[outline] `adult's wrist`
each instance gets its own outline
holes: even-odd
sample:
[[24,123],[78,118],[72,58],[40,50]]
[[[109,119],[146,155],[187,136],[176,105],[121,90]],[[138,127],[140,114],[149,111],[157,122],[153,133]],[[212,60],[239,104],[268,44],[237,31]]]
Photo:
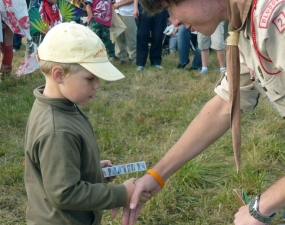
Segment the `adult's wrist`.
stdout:
[[152,169],[148,169],[146,173],[152,175],[158,183],[162,189],[164,187],[165,183],[164,179],[158,174],[160,173],[158,173],[154,170]]
[[265,200],[264,197],[263,198],[261,194],[259,197],[259,212],[263,215],[268,217],[275,213],[278,210],[272,210],[268,201]]
[[260,205],[259,203],[260,199],[260,195],[255,196],[257,197],[252,198],[249,204],[249,211],[250,215],[256,219],[257,220],[263,223],[269,224],[272,220],[275,217],[276,213],[274,213],[270,215],[267,214],[270,212],[266,212],[266,215],[260,211]]

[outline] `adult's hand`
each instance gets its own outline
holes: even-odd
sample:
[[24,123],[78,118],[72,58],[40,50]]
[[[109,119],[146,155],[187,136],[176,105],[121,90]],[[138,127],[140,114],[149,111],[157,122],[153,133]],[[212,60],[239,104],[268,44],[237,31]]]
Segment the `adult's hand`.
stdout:
[[[133,225],[135,221],[136,221],[139,216],[141,210],[143,206],[143,203],[139,203],[136,209],[131,210],[129,207],[130,206],[123,207],[122,225]],[[116,208],[112,210],[111,214],[111,218],[115,218],[117,215],[120,209],[121,208]],[[146,202],[150,199],[150,195],[148,192],[149,196],[149,197],[145,199],[149,199]],[[145,191],[144,193],[146,193]]]
[[129,207],[125,207],[123,211],[122,222],[123,225],[133,225],[139,215],[143,205],[143,202],[141,201],[141,197],[143,193],[150,193],[150,197],[156,194],[161,188],[156,180],[152,175],[147,174],[135,181],[135,189],[131,198]]
[[140,196],[142,193],[143,192],[147,192],[151,194],[152,196],[156,194],[161,188],[159,185],[159,184],[155,178],[151,175],[149,174],[145,174],[144,176],[140,178],[135,181],[135,186],[136,186],[131,198],[130,205],[130,209],[135,209],[138,205],[139,204]]
[[[136,188],[136,183],[137,179],[133,178],[130,179],[124,182],[125,188],[126,186],[127,196],[127,204],[123,209],[122,225],[133,225],[136,220],[137,219],[142,208],[144,203],[145,203],[150,200],[151,196],[152,197],[151,193],[144,191],[140,192],[138,195],[138,201],[137,206],[136,208],[132,210],[129,208],[131,200],[131,197],[134,192],[135,191],[129,191],[131,190],[127,187],[130,185]],[[111,213],[111,218],[115,218],[117,215],[120,209],[121,208],[114,208]]]
[[235,215],[234,225],[264,225],[267,223],[263,223],[257,220],[249,214],[249,210],[248,205],[244,205],[246,206],[242,206],[239,210]]
[[133,17],[136,19],[140,18],[139,17],[139,12],[138,7],[134,7],[133,13]]
[[113,8],[115,9],[119,8],[119,4],[118,3],[114,3],[113,5],[112,3]]

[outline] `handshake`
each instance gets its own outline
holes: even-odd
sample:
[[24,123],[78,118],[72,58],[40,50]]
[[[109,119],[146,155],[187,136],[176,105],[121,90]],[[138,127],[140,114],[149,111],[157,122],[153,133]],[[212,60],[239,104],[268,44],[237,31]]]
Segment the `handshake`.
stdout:
[[[126,187],[127,195],[127,203],[123,208],[122,221],[122,225],[133,225],[139,216],[141,210],[144,204],[151,199],[151,197],[155,195],[164,185],[164,180],[160,177],[156,171],[149,169],[146,174],[142,177],[138,179],[132,178],[124,182],[124,186]],[[115,218],[119,212],[120,208],[114,208],[111,213],[111,218]]]

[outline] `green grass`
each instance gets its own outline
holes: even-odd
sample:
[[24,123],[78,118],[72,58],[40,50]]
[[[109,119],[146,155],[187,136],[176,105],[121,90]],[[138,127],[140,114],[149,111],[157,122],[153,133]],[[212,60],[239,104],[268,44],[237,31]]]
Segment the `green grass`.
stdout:
[[[145,160],[149,169],[155,164],[179,138],[191,121],[209,99],[214,96],[213,88],[219,79],[218,65],[214,51],[210,58],[209,74],[201,77],[194,72],[176,70],[178,55],[163,56],[163,64],[164,69],[160,70],[147,67],[144,72],[137,72],[134,65],[116,65],[125,74],[126,78],[115,82],[109,82],[101,81],[101,87],[92,103],[81,109],[88,115],[93,126],[101,153],[102,159],[109,159],[115,164],[121,164],[136,161]],[[258,107],[252,112],[245,112],[242,116],[242,165],[240,173],[236,173],[231,141],[230,131],[200,155],[183,167],[166,182],[165,188],[161,191],[146,204],[136,224],[147,225],[206,225],[233,224],[233,217],[238,207],[233,195],[233,189],[245,190],[250,198],[264,191],[267,187],[284,174],[285,159],[284,122],[262,98]],[[27,201],[23,179],[24,163],[24,149],[23,151],[25,125],[34,100],[33,91],[36,87],[44,83],[44,77],[38,71],[33,74],[16,80],[8,79],[0,84],[0,224],[25,224],[25,209]],[[118,225],[121,220],[120,216],[112,221],[109,216],[110,211],[105,211],[103,220],[103,224]],[[23,50],[14,54],[14,71],[23,60]],[[139,177],[144,173],[118,176],[115,182],[120,183],[132,176]],[[278,215],[272,224],[280,224],[282,220]]]

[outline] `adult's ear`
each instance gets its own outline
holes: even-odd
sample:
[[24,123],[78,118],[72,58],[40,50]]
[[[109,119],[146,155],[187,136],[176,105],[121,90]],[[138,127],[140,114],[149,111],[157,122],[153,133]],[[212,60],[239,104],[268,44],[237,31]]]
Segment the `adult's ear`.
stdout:
[[52,71],[51,76],[54,81],[58,84],[62,84],[63,83],[64,71],[62,67],[60,66],[54,66],[52,69]]

